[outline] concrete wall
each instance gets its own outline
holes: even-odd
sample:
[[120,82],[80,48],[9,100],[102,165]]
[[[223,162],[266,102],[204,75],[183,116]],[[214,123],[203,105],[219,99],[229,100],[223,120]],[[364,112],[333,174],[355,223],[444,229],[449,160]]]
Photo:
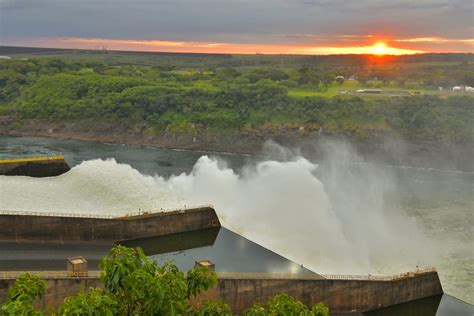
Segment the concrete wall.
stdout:
[[300,300],[307,305],[311,306],[319,302],[324,302],[332,312],[344,313],[349,312],[361,312],[402,303],[444,293],[443,292],[437,272],[427,272],[418,274],[392,281],[366,280],[332,280],[315,277],[280,276],[274,275],[249,276],[245,274],[234,273],[219,276],[218,288],[203,295],[203,299],[222,299],[230,305],[235,313],[239,314],[256,303],[263,303],[277,294],[286,293]]
[[37,177],[48,177],[60,175],[70,170],[69,166],[62,156],[55,156],[53,157],[29,158],[6,160],[0,160],[0,175],[5,175],[16,176],[14,175]]
[[[331,280],[308,276],[284,276],[265,274],[250,277],[246,274],[233,273],[231,274],[219,275],[219,282],[217,288],[213,289],[193,300],[193,304],[197,304],[204,299],[222,299],[230,305],[235,314],[239,314],[256,303],[262,303],[277,294],[287,293],[302,301],[309,306],[322,301],[334,312],[340,313],[351,312],[360,312],[398,304],[443,293],[437,272],[429,272],[417,274],[401,279],[393,281],[365,280]],[[62,303],[64,298],[75,293],[80,289],[101,286],[98,278],[64,278],[62,279],[47,279],[48,289],[45,296],[38,306],[47,307],[56,307]],[[6,300],[6,289],[13,284],[14,280],[0,280],[0,303]]]
[[150,237],[173,233],[216,227],[220,227],[220,223],[214,209],[207,207],[182,211],[166,212],[112,219],[47,216],[5,215],[0,215],[0,240],[14,240],[19,242],[29,240],[51,242],[112,242],[124,240]]
[[[64,298],[78,293],[80,290],[85,291],[92,287],[102,287],[102,286],[98,278],[58,278],[56,279],[46,279],[47,285],[44,297],[35,302],[35,306],[44,310],[48,310],[50,308],[56,308],[64,302]],[[0,279],[0,304],[6,301],[8,288],[13,284],[15,280],[9,279],[4,280]]]

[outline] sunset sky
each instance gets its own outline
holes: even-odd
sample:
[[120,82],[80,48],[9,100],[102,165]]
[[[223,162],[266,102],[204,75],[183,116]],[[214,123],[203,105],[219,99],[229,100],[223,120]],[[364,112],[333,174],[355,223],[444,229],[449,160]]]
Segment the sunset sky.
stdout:
[[0,45],[21,46],[101,49],[105,47],[110,50],[162,51],[171,52],[311,54],[355,54],[364,53],[387,54],[404,54],[428,52],[474,52],[474,1],[467,0],[299,0],[0,0]]

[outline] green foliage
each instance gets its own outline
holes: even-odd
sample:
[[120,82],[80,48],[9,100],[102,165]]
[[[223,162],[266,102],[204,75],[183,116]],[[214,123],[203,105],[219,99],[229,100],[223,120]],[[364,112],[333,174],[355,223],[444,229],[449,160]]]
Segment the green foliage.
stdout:
[[[0,115],[14,115],[19,120],[40,119],[51,123],[86,122],[99,123],[106,121],[119,125],[124,124],[146,126],[156,133],[200,132],[206,130],[217,132],[257,130],[270,137],[287,129],[302,126],[309,132],[321,129],[328,134],[339,134],[365,139],[388,135],[400,135],[411,141],[474,142],[474,133],[471,126],[473,97],[467,95],[458,97],[430,89],[448,85],[471,84],[474,63],[389,63],[365,65],[369,61],[354,57],[340,58],[324,64],[313,62],[323,57],[302,57],[303,63],[292,64],[296,57],[219,57],[166,57],[162,60],[172,60],[174,63],[149,66],[122,64],[112,66],[86,58],[76,61],[55,58],[49,59],[13,60],[0,62]],[[355,90],[376,85],[384,90],[422,88],[426,96],[390,97],[377,95],[358,97],[340,94],[338,90]],[[339,76],[357,76],[359,81],[351,80],[333,82]],[[184,67],[193,58],[201,62]],[[218,61],[219,66],[209,67],[209,61]]]
[[43,311],[36,309],[32,306],[32,302],[25,300],[12,300],[14,301],[9,301],[4,304],[0,306],[0,315],[3,316],[42,316],[46,314]]
[[[105,284],[106,291],[99,288],[92,288],[85,293],[81,292],[64,299],[64,303],[58,307],[57,314],[61,316],[78,315],[102,316],[115,315],[172,315],[223,316],[232,315],[229,305],[221,301],[204,301],[199,308],[194,308],[189,305],[190,298],[209,289],[217,284],[217,275],[204,267],[194,268],[183,274],[173,263],[165,263],[162,267],[154,261],[149,261],[141,249],[116,246],[101,261],[100,265],[103,270],[99,279]],[[23,273],[15,282],[8,292],[8,301],[0,307],[0,316],[43,316],[45,312],[32,308],[33,301],[37,298],[41,298],[46,288],[46,282],[35,276]],[[246,316],[288,315],[329,316],[329,309],[322,303],[317,304],[310,310],[301,302],[285,294],[280,294],[271,299],[263,306],[256,305],[244,312]]]
[[279,294],[274,297],[267,302],[265,308],[269,315],[300,315],[303,313],[308,311],[308,308],[301,302],[286,294]]
[[193,315],[198,316],[231,316],[232,312],[228,304],[225,303],[221,301],[204,301],[199,309],[193,312]]
[[127,279],[133,272],[144,269],[148,270],[148,272],[153,272],[154,268],[150,267],[151,266],[143,252],[140,248],[129,248],[121,246],[117,246],[110,250],[108,254],[102,258],[100,265],[102,272],[100,278],[108,290],[113,294],[117,294],[125,291],[127,287]]
[[313,316],[329,316],[329,309],[322,303],[315,304],[311,310],[301,302],[286,294],[279,294],[272,298],[263,306],[259,305],[255,305],[251,308],[246,310],[244,313],[245,316],[283,316],[290,315]]
[[46,282],[38,277],[23,272],[15,281],[12,287],[8,291],[8,298],[6,303],[0,306],[0,315],[16,316],[17,315],[39,316],[44,315],[44,312],[33,307],[33,303],[36,298],[41,298],[43,295],[46,288]]
[[17,279],[13,285],[8,291],[8,298],[11,300],[23,299],[24,298],[30,299],[41,298],[43,295],[46,288],[46,282],[37,276],[31,275],[27,273],[22,273]]
[[215,273],[204,267],[195,267],[189,271],[186,275],[187,286],[188,290],[187,296],[188,298],[196,295],[207,290],[208,289],[217,286],[217,276]]
[[118,302],[111,296],[103,292],[103,290],[98,288],[92,288],[86,293],[81,293],[65,298],[63,305],[58,308],[58,315],[71,316],[76,315],[105,316],[117,315],[118,311]]
[[217,284],[217,277],[215,273],[200,268],[192,269],[185,274],[174,265],[166,262],[162,267],[154,261],[149,261],[140,248],[135,249],[118,246],[110,251],[101,261],[100,265],[103,270],[101,280],[114,299],[119,303],[118,308],[119,314],[130,315],[175,315],[188,313],[192,310],[188,304],[188,300],[191,295],[196,295]]
[[311,310],[314,316],[329,316],[329,308],[324,305],[325,304],[321,302],[319,303],[314,305]]

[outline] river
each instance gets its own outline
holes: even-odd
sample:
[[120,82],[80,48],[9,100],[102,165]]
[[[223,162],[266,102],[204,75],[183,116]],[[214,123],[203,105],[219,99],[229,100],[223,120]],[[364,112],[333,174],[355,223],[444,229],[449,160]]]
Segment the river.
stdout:
[[434,265],[438,269],[444,292],[474,304],[474,249],[473,245],[474,173],[457,170],[446,170],[368,162],[361,158],[350,146],[338,144],[328,148],[324,159],[317,161],[293,151],[272,144],[258,156],[161,149],[156,148],[31,137],[0,137],[0,159],[18,157],[63,154],[73,170],[57,178],[39,179],[0,176],[0,209],[70,212],[125,213],[148,209],[165,209],[202,204],[213,204],[226,227],[317,272],[330,273],[390,274]]

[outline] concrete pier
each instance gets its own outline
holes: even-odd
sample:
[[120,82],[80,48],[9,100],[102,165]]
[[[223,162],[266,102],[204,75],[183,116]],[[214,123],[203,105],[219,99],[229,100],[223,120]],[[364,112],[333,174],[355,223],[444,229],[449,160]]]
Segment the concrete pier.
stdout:
[[62,243],[68,242],[81,243],[85,242],[104,243],[111,243],[129,240],[152,237],[169,234],[211,228],[221,226],[214,209],[210,207],[197,208],[177,211],[153,213],[113,218],[88,218],[45,215],[19,215],[0,213],[0,240],[13,241],[57,242]]
[[58,176],[70,170],[70,168],[63,156],[54,156],[52,157],[26,158],[16,159],[0,160],[0,175],[17,176],[46,177]]

